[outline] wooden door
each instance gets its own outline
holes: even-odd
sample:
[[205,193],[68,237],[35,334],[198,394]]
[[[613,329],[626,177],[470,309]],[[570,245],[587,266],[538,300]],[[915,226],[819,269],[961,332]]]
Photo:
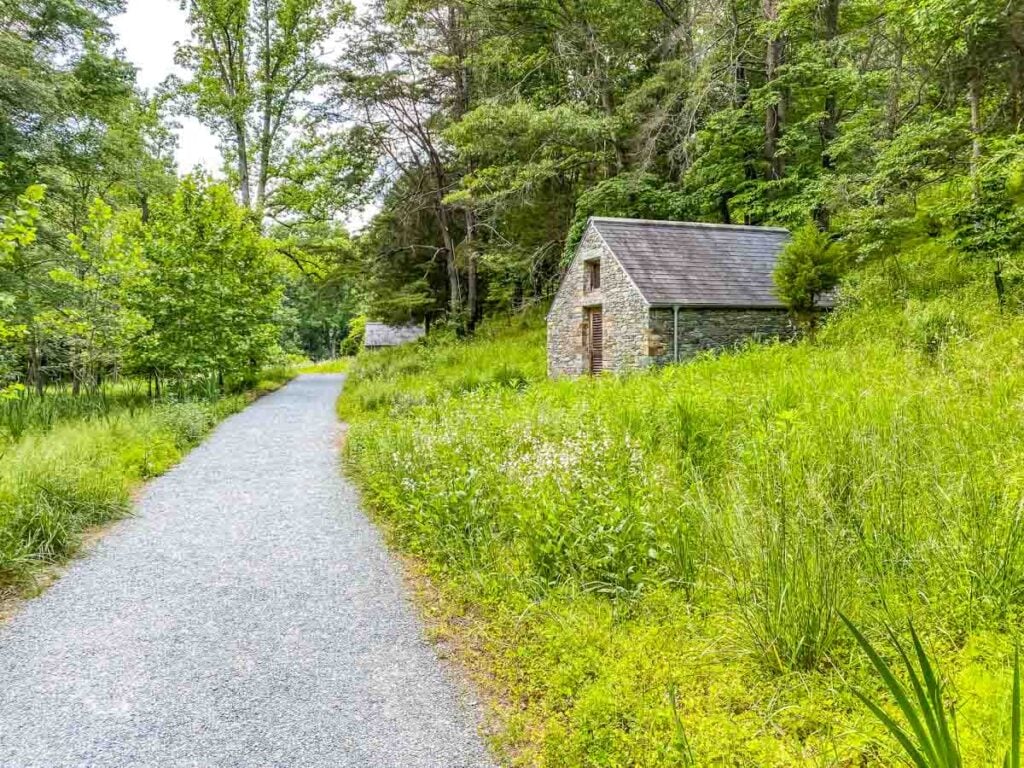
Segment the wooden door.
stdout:
[[601,308],[593,308],[588,311],[588,372],[592,374],[600,373],[603,369],[603,317]]

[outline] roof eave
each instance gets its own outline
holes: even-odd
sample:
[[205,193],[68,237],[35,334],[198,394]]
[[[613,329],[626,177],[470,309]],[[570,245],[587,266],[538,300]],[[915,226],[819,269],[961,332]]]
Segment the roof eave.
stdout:
[[[675,301],[660,300],[648,302],[650,308],[664,309],[678,307],[682,309],[717,309],[740,310],[789,310],[786,305],[779,303],[734,303],[730,304],[724,303],[699,303],[687,301]],[[814,307],[815,310],[827,310],[836,308],[834,304],[819,304]]]

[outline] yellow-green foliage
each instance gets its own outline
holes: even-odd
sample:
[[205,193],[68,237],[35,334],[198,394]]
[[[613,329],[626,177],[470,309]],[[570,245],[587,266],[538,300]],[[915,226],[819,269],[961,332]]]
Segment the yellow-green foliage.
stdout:
[[84,529],[124,516],[130,509],[130,490],[141,481],[154,477],[172,466],[220,420],[244,407],[251,399],[280,388],[295,375],[295,369],[285,365],[263,369],[247,379],[230,379],[223,394],[213,381],[169,392],[170,400],[150,401],[143,381],[125,380],[79,396],[54,388],[41,397],[27,393],[0,399],[0,588],[16,586],[40,566],[61,562],[76,550]]
[[411,408],[445,397],[467,393],[494,385],[518,390],[543,376],[546,370],[542,316],[535,311],[527,316],[493,321],[480,330],[472,344],[461,343],[451,337],[444,337],[427,344],[420,343],[361,353],[346,385],[346,396],[339,401],[339,413],[344,418],[381,411],[396,415]]
[[348,371],[351,365],[352,358],[344,357],[343,358],[321,361],[317,363],[311,363],[300,367],[296,370],[302,374],[325,373],[344,373]]
[[1004,742],[1012,636],[1024,600],[1024,316],[998,314],[991,298],[966,292],[840,312],[813,340],[797,344],[756,346],[670,368],[622,377],[545,381],[542,326],[536,317],[522,328],[489,327],[479,342],[417,346],[359,358],[339,407],[351,422],[347,455],[351,468],[400,547],[429,563],[446,593],[471,606],[487,642],[488,670],[505,694],[507,730],[500,742],[510,763],[551,766],[684,766],[668,693],[675,685],[680,714],[699,766],[890,765],[898,763],[879,727],[849,693],[851,681],[871,693],[880,687],[836,616],[842,610],[877,640],[882,624],[913,618],[954,683],[968,765],[998,764]]

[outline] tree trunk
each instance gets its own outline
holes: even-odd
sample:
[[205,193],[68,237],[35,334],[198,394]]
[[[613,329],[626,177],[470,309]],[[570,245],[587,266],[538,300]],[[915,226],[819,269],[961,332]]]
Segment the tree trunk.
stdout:
[[722,192],[718,198],[718,207],[721,223],[726,224],[731,224],[730,201],[733,196],[734,196],[732,192]]
[[261,134],[258,139],[260,153],[258,173],[256,203],[256,209],[261,215],[265,205],[267,181],[269,173],[271,146],[272,108],[273,103],[271,82],[273,75],[271,60],[271,42],[269,2],[265,2],[263,6],[262,30],[263,34],[263,101]]
[[[830,153],[830,146],[837,136],[838,112],[838,101],[835,92],[831,89],[825,95],[823,104],[824,112],[820,127],[820,131],[823,148],[821,159],[822,167],[830,171],[833,167],[833,159]],[[834,71],[839,68],[834,49],[834,42],[838,36],[839,24],[840,0],[822,0],[820,9],[823,31],[823,38],[828,50],[829,68]]]
[[479,306],[477,254],[475,241],[476,227],[475,213],[467,209],[465,213],[466,232],[466,240],[468,256],[467,273],[467,306],[468,318],[467,327],[470,332],[474,331],[480,317]]
[[745,27],[741,21],[737,1],[733,0],[730,4],[732,47],[735,52],[735,57],[733,63],[733,74],[734,88],[732,101],[735,108],[741,108],[746,104],[749,97],[749,84],[744,49],[741,38]]
[[1012,130],[1020,132],[1022,119],[1024,119],[1024,10],[1018,9],[1012,13],[1010,21],[1010,35],[1014,54],[1010,58],[1010,113]]
[[[823,98],[823,116],[819,125],[822,148],[821,155],[821,165],[824,173],[830,173],[834,168],[834,162],[831,152],[831,146],[837,136],[838,128],[838,101],[836,93],[830,88]],[[819,10],[822,26],[822,38],[827,49],[827,58],[830,70],[834,73],[838,68],[838,62],[835,52],[835,41],[839,33],[840,0],[821,0]],[[814,207],[813,216],[818,228],[825,233],[830,227],[831,212],[826,200],[819,200]]]
[[45,392],[45,382],[42,370],[42,357],[37,338],[33,334],[30,341],[28,362],[27,379],[28,385],[34,388],[37,395],[43,396]]
[[[606,69],[601,59],[601,54],[594,28],[587,22],[586,29],[586,39],[590,54],[594,77],[599,94],[601,108],[606,117],[613,118],[616,109],[615,96],[607,76]],[[612,135],[610,139],[614,150],[616,167],[615,168],[616,173],[621,173],[627,168],[627,157],[618,136]]]
[[[767,107],[765,117],[765,158],[768,164],[767,180],[777,180],[783,178],[785,172],[784,161],[778,149],[783,130],[784,108],[783,96],[780,92]],[[769,35],[765,58],[766,84],[770,86],[778,78],[778,71],[782,64],[784,51],[784,40],[774,27]],[[763,0],[764,19],[773,26],[778,20],[778,0]]]
[[446,269],[448,274],[449,288],[449,308],[452,315],[456,317],[461,313],[462,309],[461,291],[454,240],[451,233],[451,227],[447,207],[443,201],[443,184],[439,181],[436,196],[435,209],[439,227],[441,231],[446,257]]
[[239,186],[242,205],[246,208],[252,208],[251,186],[248,153],[248,144],[245,125],[241,122],[236,122],[235,127],[238,171],[239,175]]
[[970,106],[970,128],[972,136],[971,165],[971,174],[973,181],[975,198],[980,194],[978,175],[982,152],[982,131],[981,108],[982,90],[981,73],[979,67],[973,66],[968,89],[968,98]]
[[899,124],[900,98],[902,87],[904,51],[904,36],[901,29],[896,42],[896,56],[887,101],[886,130],[887,137],[891,140],[894,136]]

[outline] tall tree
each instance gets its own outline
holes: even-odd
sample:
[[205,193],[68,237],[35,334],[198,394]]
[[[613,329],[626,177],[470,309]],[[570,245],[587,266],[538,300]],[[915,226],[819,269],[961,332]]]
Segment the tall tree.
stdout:
[[222,140],[243,205],[264,213],[281,174],[288,143],[288,131],[297,115],[308,107],[308,95],[322,83],[326,70],[324,58],[341,22],[351,14],[351,5],[345,0],[182,0],[192,31],[192,41],[178,48],[177,61],[193,75],[187,82],[177,84],[185,108],[209,126]]
[[393,26],[380,13],[366,17],[358,27],[344,58],[339,62],[325,109],[337,123],[357,121],[368,127],[382,162],[381,171],[393,181],[403,178],[417,181],[408,189],[410,205],[426,208],[435,217],[440,241],[436,251],[446,265],[449,311],[455,316],[462,314],[464,299],[456,249],[460,236],[452,207],[445,199],[456,181],[451,172],[451,156],[440,132],[444,126],[441,100],[445,92],[437,72],[415,43],[415,33],[407,18]]
[[153,201],[150,221],[135,234],[148,261],[144,290],[137,293],[137,309],[147,320],[150,330],[131,347],[133,367],[156,377],[182,379],[215,375],[222,381],[225,376],[252,373],[272,355],[279,335],[275,317],[280,304],[282,282],[271,244],[262,235],[250,212],[237,204],[229,187],[201,176],[184,178],[173,193]]

